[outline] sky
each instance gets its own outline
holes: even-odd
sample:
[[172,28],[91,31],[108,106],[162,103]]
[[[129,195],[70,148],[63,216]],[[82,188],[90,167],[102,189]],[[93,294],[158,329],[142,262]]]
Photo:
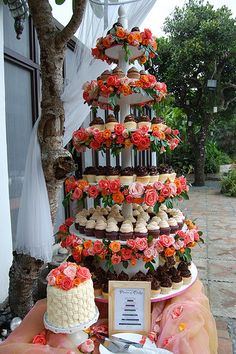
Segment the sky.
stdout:
[[[168,17],[173,11],[176,6],[180,6],[180,7],[184,4],[185,0],[157,0],[154,6],[146,18],[141,26],[140,25],[141,29],[146,27],[151,29],[154,35],[158,37],[163,35],[162,27],[166,17]],[[51,0],[50,2],[53,8],[53,14],[56,19],[64,25],[69,21],[71,14],[71,1],[66,0],[64,4],[59,6],[55,4],[55,0]],[[236,17],[236,0],[208,0],[216,8],[220,7],[224,5],[231,9],[234,17]]]

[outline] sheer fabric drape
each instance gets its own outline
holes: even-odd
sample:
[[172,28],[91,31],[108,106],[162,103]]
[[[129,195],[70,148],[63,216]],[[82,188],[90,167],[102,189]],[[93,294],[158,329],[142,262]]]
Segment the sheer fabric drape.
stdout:
[[[42,168],[40,153],[40,149],[37,137],[38,120],[33,129],[28,150],[24,180],[17,226],[16,240],[14,244],[14,249],[19,253],[28,254],[36,258],[47,262],[51,260],[52,256],[53,233],[48,196]],[[78,33],[79,40],[75,50],[73,62],[71,69],[66,75],[65,82],[65,88],[62,97],[64,103],[65,113],[65,123],[64,146],[70,141],[73,131],[79,127],[89,114],[89,107],[83,103],[82,92],[82,88],[85,81],[96,79],[99,74],[107,68],[107,64],[94,59],[91,55],[91,47],[95,46],[97,38],[103,35],[107,30],[104,31],[104,22],[103,18],[99,18],[95,15],[89,2],[88,2],[83,20]],[[157,0],[142,0],[136,2],[124,5],[128,19],[129,24],[129,28],[140,25]],[[112,27],[113,23],[117,21],[118,15],[118,6],[108,6],[108,28]]]

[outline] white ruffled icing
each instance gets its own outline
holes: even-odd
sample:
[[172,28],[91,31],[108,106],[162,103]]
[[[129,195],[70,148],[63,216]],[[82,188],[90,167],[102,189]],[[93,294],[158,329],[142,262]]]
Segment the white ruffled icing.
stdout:
[[107,226],[107,223],[102,220],[101,220],[97,221],[97,222],[95,226],[95,229],[98,230],[105,230]]
[[158,225],[162,219],[160,217],[156,216],[154,216],[153,218],[152,216],[151,222],[153,222],[153,221],[157,223]]
[[178,224],[175,218],[170,218],[168,221],[169,226],[178,226]]
[[147,225],[147,229],[150,230],[159,230],[160,228],[157,223],[153,221],[152,223],[151,221],[151,223]]
[[87,221],[87,218],[83,216],[80,216],[76,217],[75,223],[76,222],[77,224],[78,222],[80,226],[85,226]]
[[96,224],[96,221],[95,220],[91,220],[91,219],[87,221],[85,227],[87,229],[94,229]]
[[126,223],[127,224],[123,223],[122,224],[120,228],[120,232],[124,233],[128,233],[133,232],[133,228],[132,224]]
[[169,228],[169,225],[167,221],[165,220],[161,220],[159,224],[159,227],[162,228]]
[[164,211],[159,211],[157,215],[159,217],[163,220],[168,220],[168,214]]
[[138,233],[147,233],[148,231],[146,226],[144,225],[146,224],[141,223],[137,223],[135,228],[134,231]]
[[117,232],[119,231],[118,225],[117,227],[117,224],[113,223],[109,223],[108,225],[107,223],[106,232],[114,232],[112,231]]

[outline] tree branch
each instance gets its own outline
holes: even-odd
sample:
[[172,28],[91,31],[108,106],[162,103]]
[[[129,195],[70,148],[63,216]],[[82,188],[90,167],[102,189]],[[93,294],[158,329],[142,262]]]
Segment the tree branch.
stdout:
[[67,25],[61,31],[57,33],[56,38],[56,45],[60,47],[64,46],[70,39],[75,33],[79,27],[81,23],[85,9],[87,1],[88,0],[75,0],[75,3],[73,13],[71,18]]

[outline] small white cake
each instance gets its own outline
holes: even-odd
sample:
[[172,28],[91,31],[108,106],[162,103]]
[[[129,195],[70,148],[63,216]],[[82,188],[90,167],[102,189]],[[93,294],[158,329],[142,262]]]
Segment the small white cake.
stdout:
[[93,283],[91,279],[91,274],[87,268],[78,266],[74,263],[67,262],[62,264],[61,266],[51,271],[48,276],[47,297],[47,311],[48,321],[52,326],[67,328],[75,327],[81,324],[91,321],[95,316],[96,312],[95,307]]

